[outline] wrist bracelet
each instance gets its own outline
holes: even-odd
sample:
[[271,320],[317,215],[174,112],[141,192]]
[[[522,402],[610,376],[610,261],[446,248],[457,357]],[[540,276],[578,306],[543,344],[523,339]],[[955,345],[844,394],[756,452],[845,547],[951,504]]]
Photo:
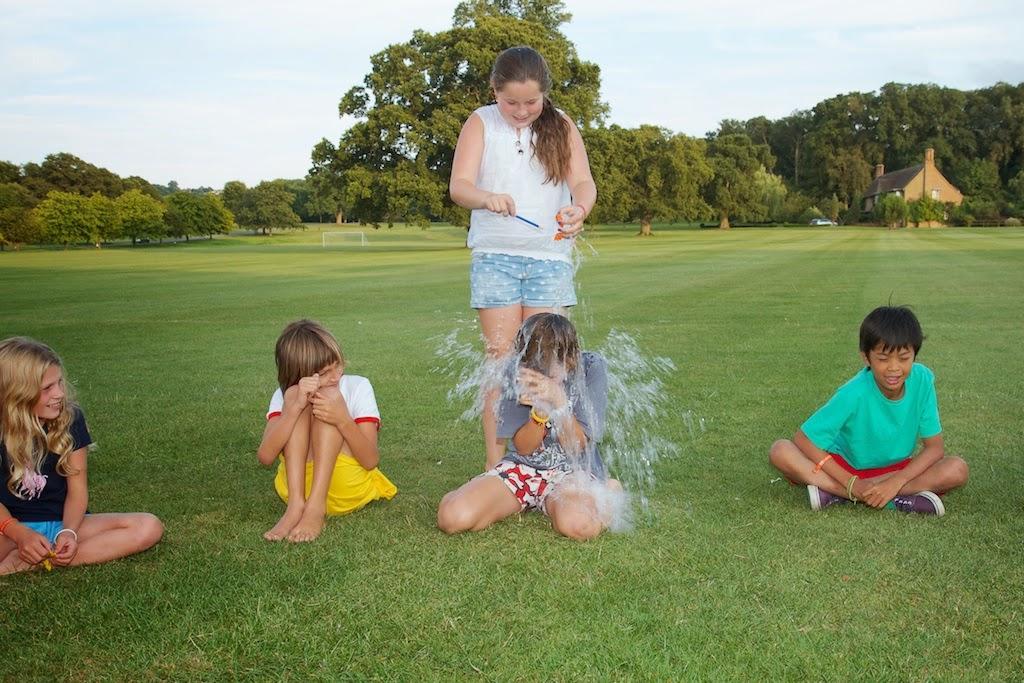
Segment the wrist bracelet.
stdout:
[[833,459],[833,455],[829,454],[817,463],[813,469],[813,472],[816,473],[820,472],[825,463],[829,460]]
[[62,533],[68,533],[72,534],[76,543],[78,542],[78,537],[77,533],[74,529],[68,528],[63,528],[54,535],[54,542]]
[[857,475],[852,475],[848,481],[846,488],[848,496],[847,495],[848,499],[854,502],[858,502],[853,493],[853,487],[855,483],[860,477]]
[[582,204],[575,204],[574,207],[576,207],[580,208],[583,214],[583,219],[585,220],[588,215],[588,212]]
[[0,522],[0,536],[6,536],[6,531],[10,525],[17,521],[13,516],[11,516],[1,521]]
[[536,423],[543,426],[547,429],[551,428],[550,416],[542,415],[536,412],[535,408],[531,407],[530,414],[531,419]]

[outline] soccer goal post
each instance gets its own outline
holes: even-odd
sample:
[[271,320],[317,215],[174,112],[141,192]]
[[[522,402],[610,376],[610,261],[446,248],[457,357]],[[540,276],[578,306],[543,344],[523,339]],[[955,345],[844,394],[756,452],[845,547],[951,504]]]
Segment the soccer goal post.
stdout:
[[360,246],[366,246],[368,242],[364,231],[351,230],[349,231],[332,231],[322,233],[322,246],[324,248],[341,243],[359,240]]

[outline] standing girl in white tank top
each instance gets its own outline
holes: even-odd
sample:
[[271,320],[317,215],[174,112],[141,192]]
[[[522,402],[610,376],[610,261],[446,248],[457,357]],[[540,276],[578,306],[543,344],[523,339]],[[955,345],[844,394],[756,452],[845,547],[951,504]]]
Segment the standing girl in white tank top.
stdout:
[[[579,129],[548,98],[552,82],[546,62],[534,49],[520,46],[503,51],[497,58],[489,78],[497,103],[477,109],[464,124],[455,151],[449,191],[454,202],[472,211],[468,245],[473,251],[471,270],[471,306],[477,309],[489,359],[499,360],[508,354],[522,321],[541,311],[562,313],[576,302],[571,257],[572,239],[583,230],[583,221],[592,209],[598,196]],[[488,468],[504,455],[504,443],[496,437],[495,388],[485,388],[482,418]]]

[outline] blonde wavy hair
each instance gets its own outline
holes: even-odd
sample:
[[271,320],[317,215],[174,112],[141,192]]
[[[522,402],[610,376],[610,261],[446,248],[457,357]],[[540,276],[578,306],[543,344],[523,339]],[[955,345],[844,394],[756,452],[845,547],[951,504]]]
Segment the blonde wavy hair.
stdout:
[[6,449],[9,466],[7,487],[15,496],[22,497],[18,491],[26,474],[32,472],[38,473],[48,452],[58,454],[57,470],[63,477],[74,473],[70,468],[69,459],[74,449],[74,442],[70,430],[76,408],[70,386],[66,386],[66,395],[59,415],[44,426],[33,410],[40,397],[44,375],[50,367],[57,366],[63,371],[63,364],[55,352],[45,344],[25,337],[11,337],[0,342],[0,436]]

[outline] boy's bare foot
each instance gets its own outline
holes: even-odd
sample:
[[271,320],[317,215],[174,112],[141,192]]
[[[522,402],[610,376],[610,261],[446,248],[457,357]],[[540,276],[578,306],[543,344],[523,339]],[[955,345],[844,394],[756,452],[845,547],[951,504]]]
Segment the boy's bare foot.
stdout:
[[303,515],[304,509],[304,505],[288,505],[285,512],[279,520],[271,529],[264,533],[264,538],[269,541],[279,541],[285,539],[300,521]]
[[315,509],[311,506],[307,504],[301,518],[291,531],[287,536],[287,540],[294,542],[306,542],[315,540],[322,532],[325,522],[325,513],[323,509]]

